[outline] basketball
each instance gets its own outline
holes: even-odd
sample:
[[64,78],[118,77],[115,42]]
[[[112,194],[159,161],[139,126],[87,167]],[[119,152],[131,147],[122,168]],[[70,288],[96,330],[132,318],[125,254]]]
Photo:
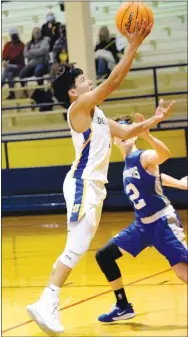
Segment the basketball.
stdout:
[[147,25],[154,22],[154,19],[152,10],[143,2],[124,2],[120,7],[117,12],[116,17],[116,26],[119,32],[123,35],[125,35],[125,27],[128,31],[128,32],[132,33],[136,30],[135,29],[136,20],[138,20],[141,27],[141,25],[144,19],[146,20],[146,25]]

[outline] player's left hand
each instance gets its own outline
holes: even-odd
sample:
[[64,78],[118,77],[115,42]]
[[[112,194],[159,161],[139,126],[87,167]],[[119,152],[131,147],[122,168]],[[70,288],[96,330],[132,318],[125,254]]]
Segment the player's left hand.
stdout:
[[[145,121],[145,119],[144,115],[140,114],[141,113],[136,113],[135,116],[135,122],[137,123]],[[150,132],[148,128],[147,130],[143,132],[143,133],[139,135],[139,137],[146,138],[150,135]]]
[[182,178],[179,180],[180,185],[180,189],[187,190],[188,190],[188,176],[186,176]]
[[168,116],[171,111],[171,109],[174,104],[175,102],[176,104],[176,101],[172,101],[165,109],[164,105],[164,101],[165,100],[161,99],[160,98],[159,105],[156,110],[155,116],[157,116],[161,117],[161,121],[162,120]]

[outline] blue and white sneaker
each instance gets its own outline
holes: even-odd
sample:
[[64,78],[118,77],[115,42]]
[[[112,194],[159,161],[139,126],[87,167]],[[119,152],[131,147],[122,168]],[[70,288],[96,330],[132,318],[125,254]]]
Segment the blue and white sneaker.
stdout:
[[129,303],[126,308],[125,310],[121,309],[116,305],[112,310],[112,311],[106,314],[103,314],[98,317],[98,320],[101,322],[111,322],[119,320],[125,320],[130,319],[134,317],[135,317],[135,313],[131,303]]

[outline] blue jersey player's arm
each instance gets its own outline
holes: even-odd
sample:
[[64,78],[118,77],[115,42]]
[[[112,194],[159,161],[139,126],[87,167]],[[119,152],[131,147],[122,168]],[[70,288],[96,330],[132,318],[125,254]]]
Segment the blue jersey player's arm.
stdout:
[[184,178],[178,179],[174,178],[166,174],[162,173],[161,175],[162,185],[165,186],[176,188],[184,190],[188,190],[188,176],[182,177]]
[[142,165],[146,170],[148,167],[149,166],[154,166],[162,164],[164,162],[171,157],[170,151],[166,145],[161,141],[150,134],[143,138],[153,147],[153,150],[145,150],[141,156],[141,161]]
[[[147,130],[140,136],[144,139],[151,145],[153,149],[144,151],[141,156],[141,163],[144,168],[144,169],[148,169],[149,167],[153,167],[161,164],[165,161],[170,158],[171,154],[170,155],[170,151],[166,145],[160,140],[154,137],[149,131],[150,130]],[[144,116],[140,114],[136,114],[136,120],[137,122],[144,121]],[[161,105],[159,105],[158,110],[162,109],[161,108]]]
[[[141,135],[153,148],[153,150],[148,150],[144,151],[141,155],[141,163],[144,168],[149,170],[151,166],[152,167],[156,167],[165,161],[170,157],[170,152],[167,146],[161,141],[150,134],[149,130],[147,130]],[[162,185],[165,186],[172,187],[185,190],[188,190],[188,176],[184,177],[181,179],[176,179],[170,176],[163,173],[161,175]],[[144,116],[140,114],[136,114],[136,120],[140,122],[144,120]]]

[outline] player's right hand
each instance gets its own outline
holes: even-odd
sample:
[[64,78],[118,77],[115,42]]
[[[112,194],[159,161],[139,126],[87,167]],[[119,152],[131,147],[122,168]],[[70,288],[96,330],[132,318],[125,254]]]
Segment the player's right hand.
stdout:
[[[137,123],[145,121],[145,118],[143,114],[137,113],[135,115],[135,122]],[[144,138],[142,139],[147,139],[150,135],[150,130],[148,129],[147,128],[144,132],[139,135],[139,137]]]
[[171,109],[174,104],[175,102],[176,104],[176,101],[172,101],[165,109],[164,105],[164,101],[165,100],[161,99],[160,98],[159,105],[156,110],[155,115],[158,118],[160,119],[158,120],[162,120],[168,116],[171,111]]
[[136,20],[135,30],[134,33],[130,33],[125,27],[125,35],[130,45],[131,45],[136,48],[137,48],[141,45],[143,41],[150,33],[152,29],[153,24],[146,25],[146,20],[144,19],[142,23],[141,28],[139,22],[140,21]]

